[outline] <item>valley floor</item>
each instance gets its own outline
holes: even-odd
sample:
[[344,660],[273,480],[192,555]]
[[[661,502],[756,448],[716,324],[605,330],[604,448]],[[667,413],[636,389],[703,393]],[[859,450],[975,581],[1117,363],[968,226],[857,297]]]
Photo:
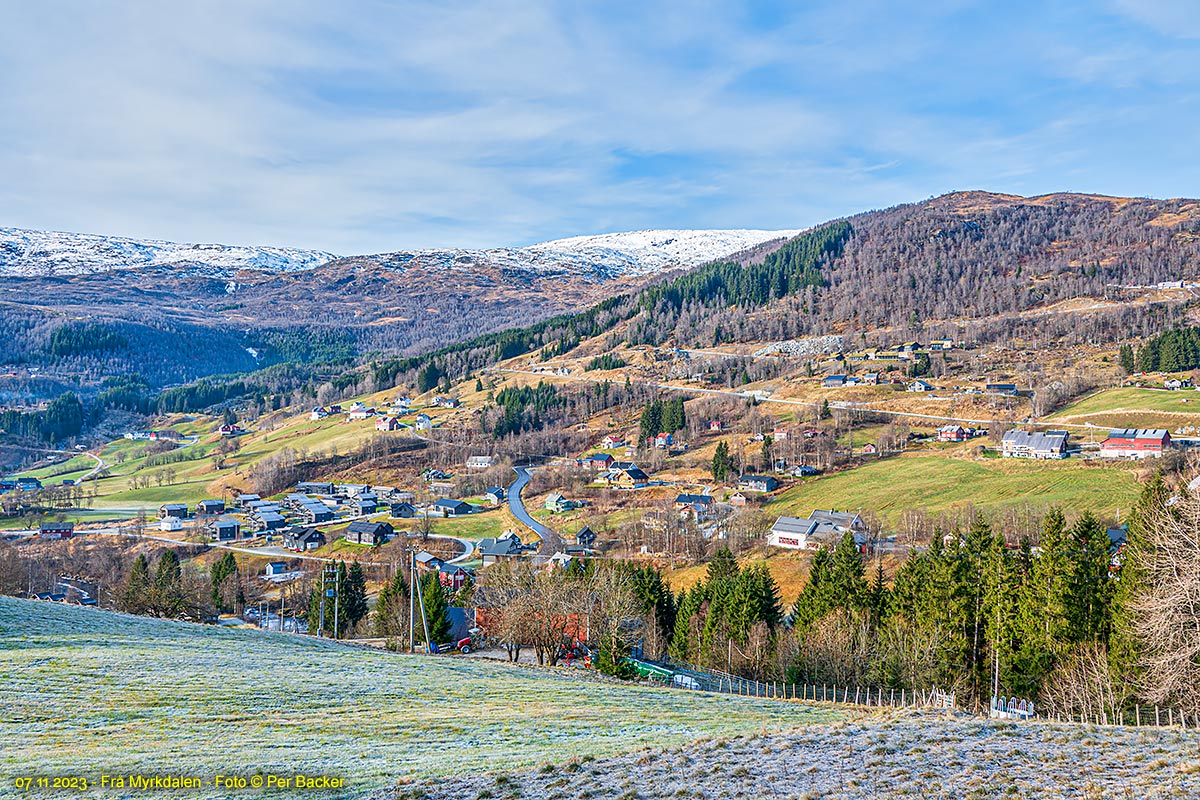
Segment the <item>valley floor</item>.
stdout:
[[764,797],[806,799],[944,798],[948,800],[1002,797],[1039,798],[1180,798],[1200,796],[1200,748],[1194,731],[997,722],[962,718],[945,719],[931,713],[904,712],[886,716],[870,716],[839,724],[804,727],[793,732],[710,739],[667,750],[650,750],[602,759],[505,774],[480,774],[446,781],[403,786],[377,796],[376,800],[475,798],[697,798]]

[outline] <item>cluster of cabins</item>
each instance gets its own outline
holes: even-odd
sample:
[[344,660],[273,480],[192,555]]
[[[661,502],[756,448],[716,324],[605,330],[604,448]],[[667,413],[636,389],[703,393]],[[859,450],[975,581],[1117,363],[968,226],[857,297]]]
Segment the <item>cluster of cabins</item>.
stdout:
[[[310,420],[316,421],[344,413],[349,420],[362,420],[375,419],[376,430],[383,432],[412,428],[419,430],[430,430],[433,426],[433,419],[426,413],[418,413],[412,424],[400,421],[398,417],[411,413],[411,399],[404,396],[395,398],[387,408],[379,408],[368,406],[360,401],[356,401],[346,408],[339,405],[319,406],[312,408],[309,415]],[[435,408],[453,409],[460,407],[460,401],[455,398],[443,396],[435,396],[431,402]]]

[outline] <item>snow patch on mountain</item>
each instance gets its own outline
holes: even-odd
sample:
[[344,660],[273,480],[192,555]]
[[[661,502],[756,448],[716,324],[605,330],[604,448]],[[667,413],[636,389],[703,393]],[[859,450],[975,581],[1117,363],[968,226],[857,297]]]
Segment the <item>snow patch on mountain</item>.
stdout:
[[240,270],[288,272],[310,269],[333,260],[336,256],[327,252],[277,247],[230,246],[215,244],[184,244],[98,235],[0,228],[0,275],[29,277],[91,274],[123,269],[146,268],[163,268],[178,274],[195,274],[207,277],[226,277]]
[[[542,276],[565,275],[598,281],[629,276],[642,276],[677,267],[692,267],[734,254],[767,241],[793,237],[802,231],[728,230],[651,230],[566,238],[527,246],[484,249],[425,249],[352,257],[348,260],[375,264],[400,271],[411,269],[447,269],[470,270],[479,266]],[[240,287],[231,279],[241,269],[273,273],[309,270],[339,258],[327,252],[275,247],[248,247],[211,244],[186,244],[95,235],[0,228],[0,275],[32,277],[82,275],[126,269],[158,268],[176,275],[226,279],[226,293],[234,293]]]
[[596,280],[645,275],[676,267],[692,267],[735,254],[765,242],[799,235],[800,230],[769,231],[763,230],[648,230],[642,231],[573,237],[526,246],[485,249],[439,249],[404,251],[362,258],[396,269],[416,268],[469,270],[481,266],[542,275],[568,275]]

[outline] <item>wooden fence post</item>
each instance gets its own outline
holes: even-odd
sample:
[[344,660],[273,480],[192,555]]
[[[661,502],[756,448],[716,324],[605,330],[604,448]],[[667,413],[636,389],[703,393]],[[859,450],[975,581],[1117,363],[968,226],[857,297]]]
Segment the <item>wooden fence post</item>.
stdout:
[[1155,723],[1156,727],[1161,725],[1160,718],[1160,709],[1156,704],[1155,709]]
[[1140,727],[1140,704],[1135,704],[1135,726]]
[[890,694],[890,705],[895,708],[895,695],[894,688],[892,688]]

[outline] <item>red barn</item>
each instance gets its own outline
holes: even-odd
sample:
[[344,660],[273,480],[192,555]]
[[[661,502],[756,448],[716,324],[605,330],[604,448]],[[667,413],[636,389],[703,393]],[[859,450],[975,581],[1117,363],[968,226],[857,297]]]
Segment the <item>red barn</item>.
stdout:
[[1166,429],[1112,429],[1100,446],[1100,456],[1110,458],[1144,458],[1161,456],[1171,445],[1171,436]]

